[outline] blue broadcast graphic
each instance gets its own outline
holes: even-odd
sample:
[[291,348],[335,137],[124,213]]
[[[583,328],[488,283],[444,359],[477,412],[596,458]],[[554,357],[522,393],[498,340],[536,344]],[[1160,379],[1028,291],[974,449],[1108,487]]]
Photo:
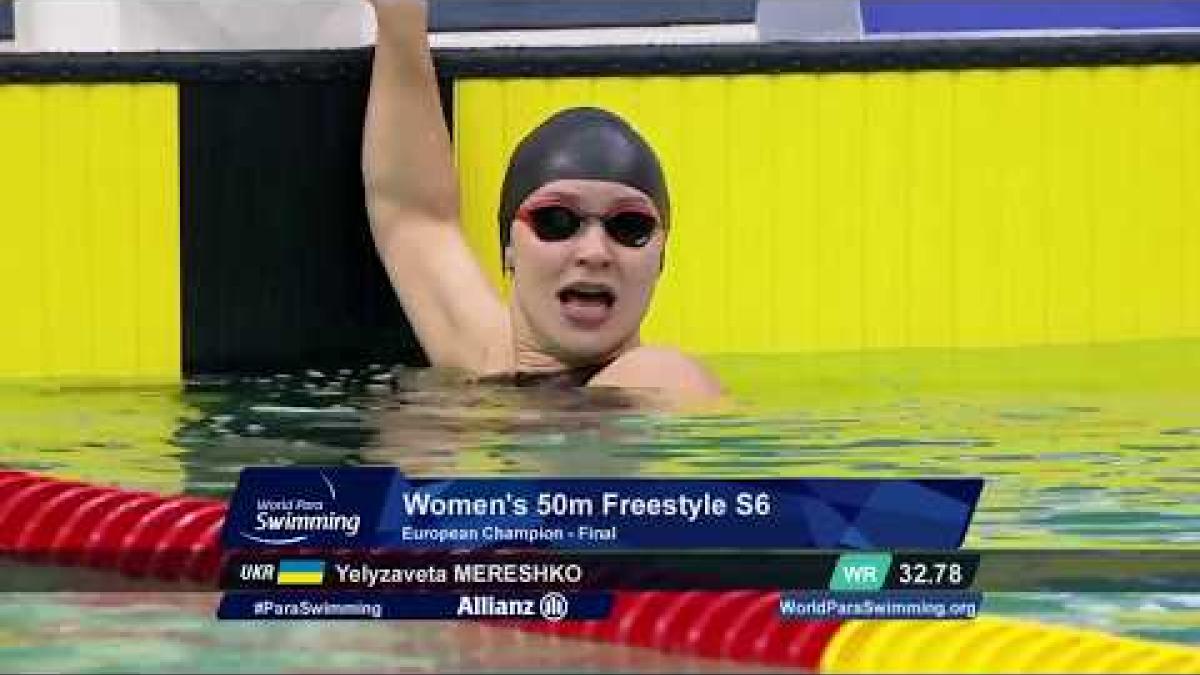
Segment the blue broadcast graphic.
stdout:
[[514,593],[480,594],[371,593],[355,592],[317,593],[297,593],[230,592],[223,596],[217,612],[218,619],[229,620],[432,620],[446,619],[467,620],[595,620],[609,617],[614,599],[610,593]]
[[259,549],[275,547],[416,550],[482,550],[504,548],[563,550],[729,549],[954,549],[961,545],[982,488],[982,479],[783,479],[715,480],[710,479],[408,478],[392,467],[292,468],[244,469],[230,506],[222,538],[225,548]]

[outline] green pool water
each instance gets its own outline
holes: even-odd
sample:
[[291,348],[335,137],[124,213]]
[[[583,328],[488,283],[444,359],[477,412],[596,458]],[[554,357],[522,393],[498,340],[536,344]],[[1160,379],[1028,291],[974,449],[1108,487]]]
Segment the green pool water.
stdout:
[[[261,377],[199,377],[181,386],[125,382],[12,382],[0,385],[0,466],[162,492],[228,497],[244,465],[390,464],[417,475],[758,476],[983,476],[987,485],[966,542],[973,548],[1083,548],[1200,547],[1200,340],[1104,346],[965,351],[912,350],[890,353],[718,357],[707,360],[731,391],[725,404],[684,412],[653,412],[629,406],[628,397],[613,391],[540,392],[460,384],[446,373],[374,366],[355,370],[294,372]],[[13,596],[0,607],[0,670],[143,671],[515,670],[711,671],[724,665],[608,645],[587,645],[458,624],[222,625],[212,621],[214,595],[59,594]],[[1200,645],[1200,596],[1162,593],[1033,593],[988,595],[987,612]]]

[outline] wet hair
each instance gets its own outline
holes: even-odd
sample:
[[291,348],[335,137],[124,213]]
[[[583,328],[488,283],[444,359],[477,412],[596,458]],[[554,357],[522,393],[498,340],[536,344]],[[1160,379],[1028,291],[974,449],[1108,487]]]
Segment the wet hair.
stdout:
[[518,209],[528,196],[542,186],[557,180],[568,179],[602,180],[616,182],[638,189],[647,195],[655,205],[665,226],[669,223],[670,207],[666,180],[655,152],[637,131],[618,115],[598,108],[582,107],[563,110],[550,117],[522,140],[511,157],[502,188],[498,218],[501,251],[510,243],[512,223]]

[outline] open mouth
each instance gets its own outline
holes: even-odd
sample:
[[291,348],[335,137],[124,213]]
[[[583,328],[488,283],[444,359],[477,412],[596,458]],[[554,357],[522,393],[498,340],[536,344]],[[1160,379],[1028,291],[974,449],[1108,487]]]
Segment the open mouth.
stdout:
[[608,285],[592,283],[573,283],[560,290],[557,295],[562,305],[564,314],[568,321],[580,327],[596,327],[606,321],[617,298],[615,293]]
[[606,286],[597,284],[571,284],[558,292],[559,300],[564,303],[603,304],[610,307],[614,304],[616,297],[614,292]]

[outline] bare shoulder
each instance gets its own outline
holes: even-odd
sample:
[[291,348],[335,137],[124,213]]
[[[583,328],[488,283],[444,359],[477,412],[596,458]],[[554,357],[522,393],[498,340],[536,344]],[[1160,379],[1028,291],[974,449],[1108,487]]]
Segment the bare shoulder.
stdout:
[[713,373],[696,359],[673,348],[653,346],[641,346],[622,355],[591,381],[594,385],[658,389],[702,397],[720,397],[723,393],[720,383]]

